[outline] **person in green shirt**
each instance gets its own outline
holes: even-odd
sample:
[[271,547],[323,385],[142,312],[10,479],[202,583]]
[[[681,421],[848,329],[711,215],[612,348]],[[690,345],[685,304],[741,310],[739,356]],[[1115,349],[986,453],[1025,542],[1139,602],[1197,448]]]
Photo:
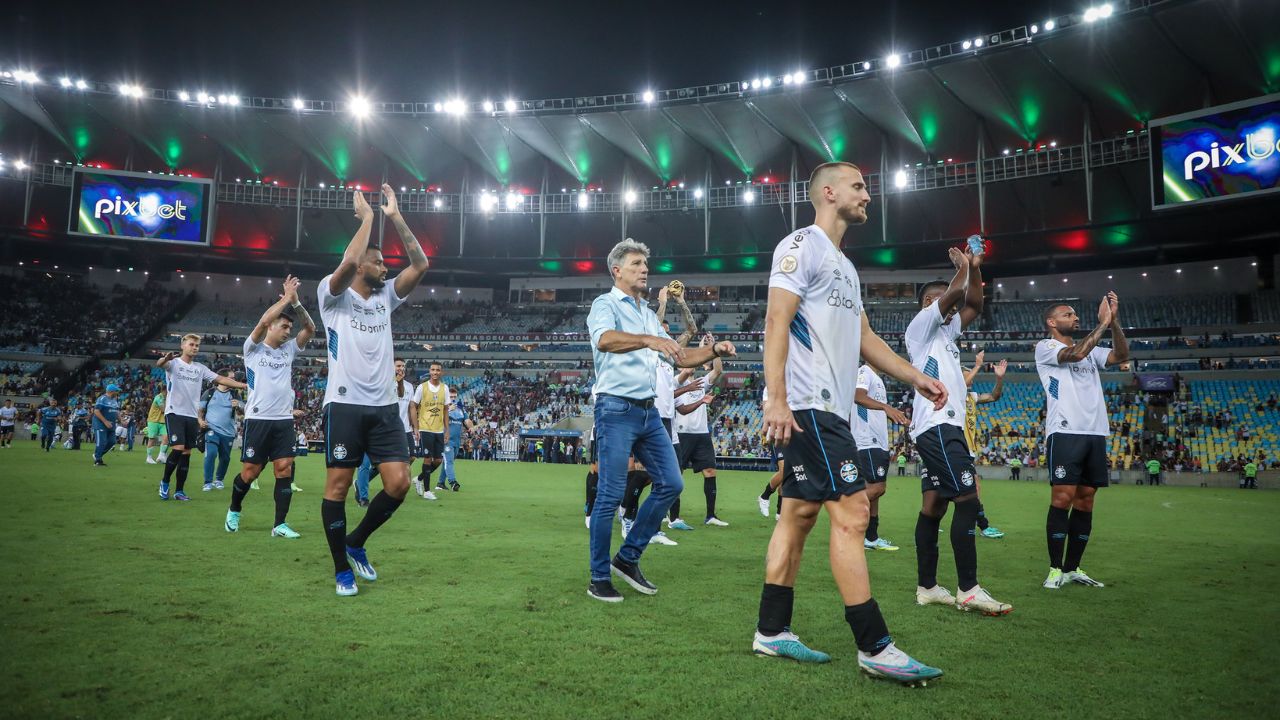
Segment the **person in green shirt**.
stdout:
[[1253,489],[1257,489],[1256,481],[1258,466],[1252,459],[1243,466],[1243,475],[1240,486],[1242,489],[1247,487]]
[[1151,486],[1160,485],[1161,464],[1158,459],[1153,458],[1147,461],[1146,466],[1148,474],[1148,479]]
[[1020,458],[1016,456],[1010,459],[1009,464],[1011,475],[1010,480],[1020,480],[1020,471],[1022,466],[1022,462]]
[[900,452],[897,457],[896,460],[898,468],[898,476],[906,476],[906,470],[907,458],[904,453]]

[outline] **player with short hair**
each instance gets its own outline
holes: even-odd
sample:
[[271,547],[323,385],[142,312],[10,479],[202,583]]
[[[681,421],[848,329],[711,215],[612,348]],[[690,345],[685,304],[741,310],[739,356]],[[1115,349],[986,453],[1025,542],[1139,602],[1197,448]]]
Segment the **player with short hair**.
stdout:
[[[353,207],[360,224],[335,271],[320,282],[317,291],[321,315],[326,328],[329,372],[323,404],[327,476],[320,515],[334,567],[337,595],[352,596],[358,592],[352,567],[365,580],[374,581],[379,577],[367,557],[365,542],[402,504],[409,487],[409,448],[399,416],[394,376],[394,348],[390,314],[407,300],[429,267],[427,257],[399,211],[396,195],[389,185],[382,184],[382,213],[395,227],[411,264],[387,285],[387,270],[380,248],[368,246],[375,214],[359,190],[353,193]],[[345,501],[356,470],[366,453],[381,473],[383,488],[372,500],[358,528],[347,533]]]
[[[675,428],[676,398],[695,389],[696,384],[676,388],[676,373],[673,366],[660,362],[657,366],[655,405],[672,439],[673,446],[680,444],[679,435]],[[697,331],[697,324],[684,296],[684,286],[681,281],[675,280],[659,289],[657,314],[664,332],[669,335],[670,325],[665,319],[668,299],[674,297],[682,317],[684,329],[676,339],[678,346],[686,347]],[[670,529],[693,530],[681,517],[681,503],[678,495],[670,508],[665,522]],[[660,532],[655,537],[661,544],[665,535]]]
[[456,388],[450,386],[449,391],[448,424],[448,441],[446,445],[441,478],[442,483],[447,482],[452,491],[457,492],[461,489],[456,476],[455,462],[461,450],[461,445],[464,432],[471,432],[475,426],[459,402],[459,394]]
[[[235,416],[239,401],[231,390],[220,385],[214,385],[204,391],[199,406],[199,420],[203,420],[208,426],[203,435],[204,446],[203,483],[202,490],[206,492],[224,489],[224,481],[230,462],[230,453],[237,434]],[[217,370],[220,376],[233,377],[233,370],[228,367]]]
[[165,370],[166,376],[167,397],[164,408],[166,425],[171,451],[166,457],[164,473],[159,486],[159,495],[162,500],[170,500],[170,479],[176,474],[177,481],[173,499],[186,502],[191,499],[183,492],[190,465],[190,456],[207,424],[199,419],[198,406],[204,383],[211,382],[236,389],[246,389],[247,385],[232,378],[220,376],[194,359],[200,350],[201,336],[189,332],[181,338],[181,352],[166,352],[156,361],[156,366]]
[[[415,489],[425,500],[437,500],[431,488],[431,475],[443,462],[445,448],[449,439],[447,415],[449,388],[442,380],[443,368],[440,362],[432,362],[429,367],[428,379],[417,387],[409,406],[411,415],[417,419],[418,443],[423,462],[420,472],[414,482]],[[437,484],[436,489],[445,490],[444,482],[442,477]]]
[[108,384],[105,389],[104,394],[98,397],[92,411],[92,428],[94,435],[95,446],[93,463],[95,467],[105,467],[104,456],[114,445],[114,435],[120,407],[119,395],[120,389],[117,384]]
[[[298,435],[295,431],[295,396],[291,380],[293,364],[297,356],[315,334],[316,326],[299,297],[300,279],[288,275],[284,280],[281,298],[266,310],[244,343],[243,352],[245,375],[249,389],[246,400],[241,459],[242,469],[235,479],[224,527],[227,532],[238,532],[244,498],[268,461],[273,465],[275,512],[270,536],[294,539],[301,536],[286,523],[294,489],[294,469]],[[297,317],[302,326],[295,338],[290,338]]]
[[16,422],[17,412],[12,399],[5,399],[3,407],[0,407],[0,447],[11,448]]
[[909,424],[909,420],[901,410],[887,403],[887,395],[884,383],[871,364],[865,362],[858,370],[854,408],[850,420],[854,439],[858,449],[859,472],[866,480],[870,514],[864,545],[867,550],[895,551],[900,548],[879,535],[879,498],[886,494],[889,462],[888,420],[892,419],[894,423],[905,426]]
[[[710,391],[719,381],[723,374],[723,362],[717,358],[703,368],[707,374],[695,379],[695,368],[685,368],[676,378],[676,384],[681,387],[682,395],[675,400],[676,408],[675,428],[679,438],[679,461],[681,469],[688,468],[703,475],[706,506],[704,525],[724,527],[729,525],[716,516],[717,481],[716,474],[715,449],[711,438],[708,407],[714,399]],[[714,345],[714,337],[707,333],[700,344],[705,347]],[[692,383],[695,387],[690,390],[684,387]]]
[[[1093,506],[1097,489],[1109,485],[1106,440],[1110,433],[1107,410],[1100,374],[1107,367],[1129,361],[1129,347],[1118,318],[1118,296],[1110,291],[1098,305],[1098,326],[1080,341],[1074,341],[1073,334],[1080,329],[1080,319],[1072,306],[1058,302],[1046,308],[1042,316],[1051,336],[1036,344],[1036,368],[1046,395],[1046,461],[1053,496],[1045,525],[1051,569],[1042,587],[1053,590],[1072,582],[1086,586],[1104,587],[1080,569],[1080,562],[1091,534]],[[1110,350],[1097,344],[1109,329],[1114,344]]]
[[[941,408],[917,393],[914,403],[910,432],[921,458],[922,503],[915,530],[918,582],[915,601],[920,605],[945,604],[966,611],[976,610],[989,615],[1004,615],[1012,611],[1012,605],[995,600],[978,582],[976,539],[976,524],[979,510],[973,459],[964,437],[966,387],[956,342],[966,327],[981,314],[983,301],[980,265],[984,254],[950,248],[949,257],[957,271],[949,284],[937,281],[924,284],[919,291],[920,310],[908,326],[904,340],[913,365],[929,377],[936,378],[948,388],[948,403]],[[939,527],[950,503],[954,508],[949,536],[956,566],[958,591],[955,597],[937,582]]]
[[[169,448],[167,431],[165,425],[165,408],[167,401],[166,390],[162,387],[154,397],[148,409],[147,424],[145,431],[146,441],[146,464],[153,464],[162,463],[166,461]],[[152,458],[152,450],[159,448],[158,457]]]
[[783,448],[786,474],[781,491],[787,500],[770,539],[753,652],[811,662],[828,662],[829,655],[807,648],[791,630],[795,580],[806,539],[824,507],[831,518],[830,562],[858,650],[858,666],[869,675],[914,684],[942,676],[942,671],[920,663],[897,648],[871,591],[863,541],[869,513],[865,479],[859,476],[856,447],[847,416],[854,403],[857,365],[861,357],[945,405],[947,388],[902,361],[871,329],[862,305],[861,286],[856,269],[839,247],[848,226],[865,223],[870,196],[863,176],[855,164],[842,162],[824,164],[815,169],[809,185],[816,223],[786,236],[775,248],[770,277],[764,344],[765,383],[770,392],[764,419],[766,438]]
[[51,450],[58,437],[58,422],[63,415],[62,411],[58,406],[57,398],[49,397],[46,406],[40,408],[37,413],[40,426],[40,438],[41,448],[47,452]]
[[[981,499],[981,477],[976,463],[978,430],[977,421],[977,406],[997,402],[1002,397],[1004,377],[1007,370],[1007,360],[994,365],[994,373],[997,379],[991,393],[982,393],[966,392],[965,434],[966,442],[975,461],[974,473],[975,485],[979,494],[977,526],[982,536],[993,539],[1003,538],[1006,534],[990,524]],[[976,377],[984,366],[985,352],[980,350],[976,356],[975,366],[970,370],[965,371],[966,388],[971,388]]]

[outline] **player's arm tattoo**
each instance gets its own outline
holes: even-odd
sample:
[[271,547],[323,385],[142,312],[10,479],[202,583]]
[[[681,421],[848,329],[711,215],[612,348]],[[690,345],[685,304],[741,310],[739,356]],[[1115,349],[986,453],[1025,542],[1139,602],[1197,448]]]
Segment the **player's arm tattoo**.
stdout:
[[428,267],[429,261],[418,240],[402,217],[398,214],[392,218],[393,224],[401,240],[411,264],[424,270]]
[[306,328],[314,333],[316,329],[316,326],[306,307],[300,302],[292,306],[291,306],[299,315],[302,322]]
[[1097,345],[1109,326],[1100,324],[1084,338],[1070,347],[1060,349],[1058,355],[1058,363],[1071,362],[1078,362],[1086,358]]
[[1113,320],[1111,327],[1113,344],[1113,347],[1108,358],[1108,364],[1120,364],[1130,360],[1130,352],[1128,342],[1118,321]]
[[698,330],[696,321],[694,319],[688,304],[684,300],[682,296],[676,300],[679,306],[686,328],[686,332],[691,337],[697,334]]

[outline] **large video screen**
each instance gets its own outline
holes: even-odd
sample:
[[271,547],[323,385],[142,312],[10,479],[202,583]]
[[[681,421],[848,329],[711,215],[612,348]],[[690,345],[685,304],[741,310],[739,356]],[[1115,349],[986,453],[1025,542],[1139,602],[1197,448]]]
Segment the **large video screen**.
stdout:
[[214,198],[212,181],[207,179],[181,178],[120,171],[86,170],[78,168],[73,179],[71,208],[68,230],[72,234],[101,237],[200,245],[207,245],[212,231]]
[[1252,197],[1277,191],[1280,178],[1280,93],[1157,120],[1150,121],[1153,207],[1158,210],[1237,198]]

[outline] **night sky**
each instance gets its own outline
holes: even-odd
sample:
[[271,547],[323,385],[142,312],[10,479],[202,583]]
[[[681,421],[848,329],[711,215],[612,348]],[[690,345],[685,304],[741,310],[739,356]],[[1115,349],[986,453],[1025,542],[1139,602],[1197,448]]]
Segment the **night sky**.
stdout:
[[1034,22],[1079,8],[1062,2],[997,0],[978,2],[811,2],[667,3],[545,2],[284,3],[268,2],[63,3],[46,1],[11,4],[0,32],[0,64],[35,68],[48,80],[64,73],[109,82],[129,81],[168,89],[206,87],[252,95],[339,98],[356,89],[375,100],[434,101],[460,94],[470,100],[562,97],[725,82],[880,57],[892,50],[914,50]]

